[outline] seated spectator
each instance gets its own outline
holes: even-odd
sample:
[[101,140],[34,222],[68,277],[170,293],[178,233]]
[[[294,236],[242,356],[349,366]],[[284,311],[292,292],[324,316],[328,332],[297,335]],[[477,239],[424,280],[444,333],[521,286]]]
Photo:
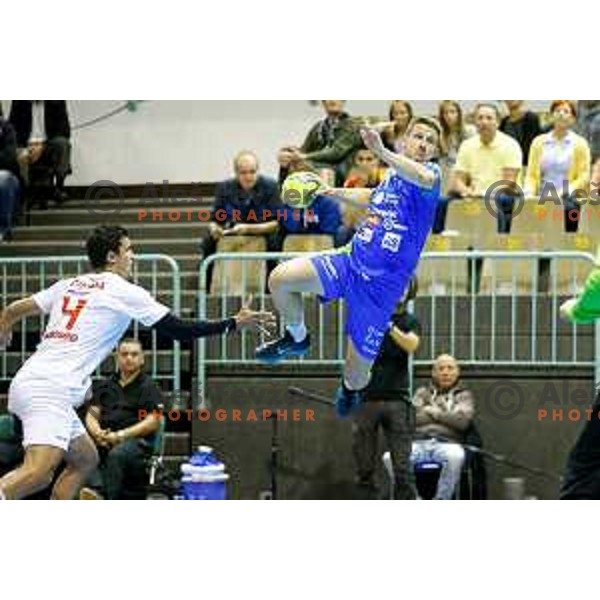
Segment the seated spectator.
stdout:
[[65,178],[71,173],[70,160],[71,145],[70,140],[70,128],[66,100],[56,100],[34,101],[28,100],[13,100],[9,119],[15,130],[17,139],[18,155],[24,178],[31,190],[32,196],[40,201],[41,208],[47,208],[47,194],[52,195],[58,205],[62,203],[68,198],[64,189]]
[[600,155],[594,162],[592,168],[591,174],[590,189],[590,194],[591,198],[596,199],[600,199]]
[[[449,188],[451,197],[465,198],[474,197],[484,197],[492,185],[500,181],[516,182],[522,165],[522,151],[517,141],[498,130],[499,120],[499,110],[494,104],[480,103],[475,108],[475,120],[478,134],[464,141],[459,149],[455,167],[452,173]],[[498,233],[510,233],[511,217],[514,203],[515,191],[507,187],[503,187],[493,194],[498,211]],[[445,221],[445,215],[439,221]]]
[[[144,499],[148,481],[147,464],[152,453],[155,435],[160,426],[160,419],[152,411],[158,411],[161,400],[161,394],[148,375],[143,372],[144,354],[140,341],[125,337],[120,343],[117,350],[117,372],[111,377],[94,383],[91,404],[85,418],[86,427],[97,445],[100,457],[99,471],[88,483],[90,487],[83,489],[80,498],[91,499],[98,491],[106,499]],[[149,414],[142,420],[138,419],[141,408]]]
[[438,117],[442,132],[440,139],[440,151],[439,162],[442,172],[442,195],[438,203],[435,220],[432,229],[433,233],[440,233],[444,228],[448,199],[447,199],[450,175],[456,163],[457,154],[462,142],[476,134],[475,126],[464,123],[462,109],[459,103],[453,100],[444,100],[439,104]]
[[415,298],[417,291],[417,282],[414,278],[391,318],[390,325],[372,369],[371,380],[365,392],[365,401],[355,414],[352,428],[353,442],[353,452],[356,470],[356,478],[360,496],[379,498],[375,482],[375,472],[378,461],[378,438],[379,428],[383,431],[390,454],[394,485],[394,499],[415,499],[414,480],[410,466],[411,443],[414,433],[414,409],[410,401],[409,358],[418,348],[420,341],[420,327],[418,321],[407,309],[408,303]]
[[280,166],[280,181],[282,182],[288,174],[295,171],[310,170],[319,171],[321,176],[331,185],[341,185],[347,175],[350,160],[353,152],[363,144],[357,127],[351,118],[344,110],[345,101],[339,100],[323,100],[322,104],[327,116],[312,127],[301,147],[287,146],[279,150],[278,159]]
[[385,176],[386,170],[381,164],[378,158],[373,151],[365,148],[361,148],[356,151],[353,157],[351,170],[349,171],[348,176],[344,182],[343,187],[350,188],[376,188],[383,180]]
[[577,102],[578,126],[578,132],[588,141],[593,161],[600,157],[600,100],[581,100]]
[[392,100],[389,110],[389,119],[391,123],[382,131],[382,138],[387,148],[401,155],[404,150],[404,138],[414,114],[411,104],[405,100]]
[[[375,154],[370,150],[364,148],[357,150],[354,156],[352,167],[344,183],[344,188],[361,188],[374,189],[382,182],[388,169],[384,168]],[[343,223],[347,230],[349,236],[353,235],[360,226],[368,214],[368,201],[366,201],[364,208],[349,204],[343,204],[342,209]]]
[[[208,234],[201,240],[200,247],[201,258],[206,258],[216,251],[217,242],[225,235],[265,236],[278,228],[272,226],[277,214],[277,209],[280,205],[278,184],[275,180],[259,173],[259,164],[257,156],[252,151],[242,151],[233,159],[234,177],[218,184],[215,191],[215,199]],[[207,289],[211,289],[212,267],[210,264],[207,275]],[[267,236],[267,243],[269,250],[273,250],[275,241]]]
[[422,462],[438,462],[441,466],[435,499],[451,499],[460,480],[462,467],[465,460],[465,451],[462,445],[465,434],[472,424],[474,413],[474,400],[472,394],[460,384],[460,370],[457,362],[452,356],[444,354],[439,356],[433,364],[431,385],[416,390],[413,401],[416,411],[416,422],[415,441],[413,442],[411,460],[416,465]]
[[11,124],[0,116],[0,242],[11,239],[11,231],[17,211],[21,188],[20,178],[20,171],[17,159],[17,148],[15,132]]
[[277,236],[276,248],[282,250],[286,235],[293,234],[324,234],[332,236],[335,248],[342,246],[350,241],[353,231],[343,225],[342,218],[342,212],[338,201],[332,197],[323,195],[316,196],[313,202],[308,207],[301,209],[290,206],[279,210],[279,216],[275,222],[270,223],[272,230]]
[[525,168],[527,165],[530,148],[532,143],[535,138],[542,133],[539,117],[536,113],[525,109],[524,100],[506,100],[504,101],[509,112],[510,113],[501,120],[500,130],[515,139],[520,145],[522,152],[522,163]]
[[565,232],[576,232],[579,224],[580,206],[576,199],[576,192],[580,190],[579,197],[587,196],[591,161],[589,144],[584,138],[571,130],[576,121],[576,107],[574,102],[569,100],[557,100],[552,102],[550,109],[552,121],[552,130],[535,138],[531,146],[525,183],[525,194],[533,196],[539,196],[553,203],[562,198],[564,210]]

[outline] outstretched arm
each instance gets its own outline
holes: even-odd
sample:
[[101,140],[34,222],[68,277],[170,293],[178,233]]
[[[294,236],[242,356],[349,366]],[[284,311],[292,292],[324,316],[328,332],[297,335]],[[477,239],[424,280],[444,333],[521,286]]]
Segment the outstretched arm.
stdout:
[[405,179],[418,186],[429,189],[433,188],[436,182],[436,174],[422,164],[410,159],[403,155],[395,153],[387,149],[384,145],[380,135],[375,129],[366,128],[360,131],[364,144],[380,158],[384,162],[401,174]]
[[9,344],[13,325],[27,317],[42,314],[41,310],[31,296],[24,299],[13,302],[0,314],[0,348]]
[[275,317],[271,312],[250,310],[250,299],[242,307],[239,312],[230,318],[219,321],[200,321],[193,323],[187,323],[170,313],[151,326],[160,334],[171,339],[182,341],[189,341],[199,338],[220,335],[255,326],[259,327],[263,326],[269,329],[275,325]]
[[600,268],[595,268],[587,278],[582,290],[577,297],[568,300],[561,305],[560,311],[561,316],[573,322],[582,324],[591,323],[600,317]]

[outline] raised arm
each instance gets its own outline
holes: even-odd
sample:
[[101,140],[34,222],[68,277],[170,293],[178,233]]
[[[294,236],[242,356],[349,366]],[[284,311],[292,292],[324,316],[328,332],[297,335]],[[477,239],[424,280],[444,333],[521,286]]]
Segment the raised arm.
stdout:
[[361,134],[364,144],[380,158],[384,162],[399,173],[403,178],[420,187],[430,189],[434,187],[436,182],[436,174],[422,164],[403,155],[394,153],[385,147],[380,135],[375,129],[366,128],[361,130]]

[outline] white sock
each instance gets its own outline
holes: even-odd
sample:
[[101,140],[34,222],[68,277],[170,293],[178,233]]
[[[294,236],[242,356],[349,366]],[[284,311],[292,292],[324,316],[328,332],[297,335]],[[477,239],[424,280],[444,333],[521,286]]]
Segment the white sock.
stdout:
[[1,487],[0,490],[0,501],[4,500],[8,500],[7,499]]
[[305,325],[302,321],[302,323],[293,325],[287,325],[286,328],[292,336],[297,343],[302,342],[306,338],[307,334],[307,330]]

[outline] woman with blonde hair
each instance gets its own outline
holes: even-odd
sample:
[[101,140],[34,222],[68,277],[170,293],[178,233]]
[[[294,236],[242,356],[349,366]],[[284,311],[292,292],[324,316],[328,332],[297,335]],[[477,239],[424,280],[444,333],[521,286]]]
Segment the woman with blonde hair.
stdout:
[[404,138],[406,134],[414,113],[411,104],[405,100],[392,100],[389,109],[389,119],[390,123],[383,133],[383,140],[387,148],[394,152],[402,154],[404,149]]

